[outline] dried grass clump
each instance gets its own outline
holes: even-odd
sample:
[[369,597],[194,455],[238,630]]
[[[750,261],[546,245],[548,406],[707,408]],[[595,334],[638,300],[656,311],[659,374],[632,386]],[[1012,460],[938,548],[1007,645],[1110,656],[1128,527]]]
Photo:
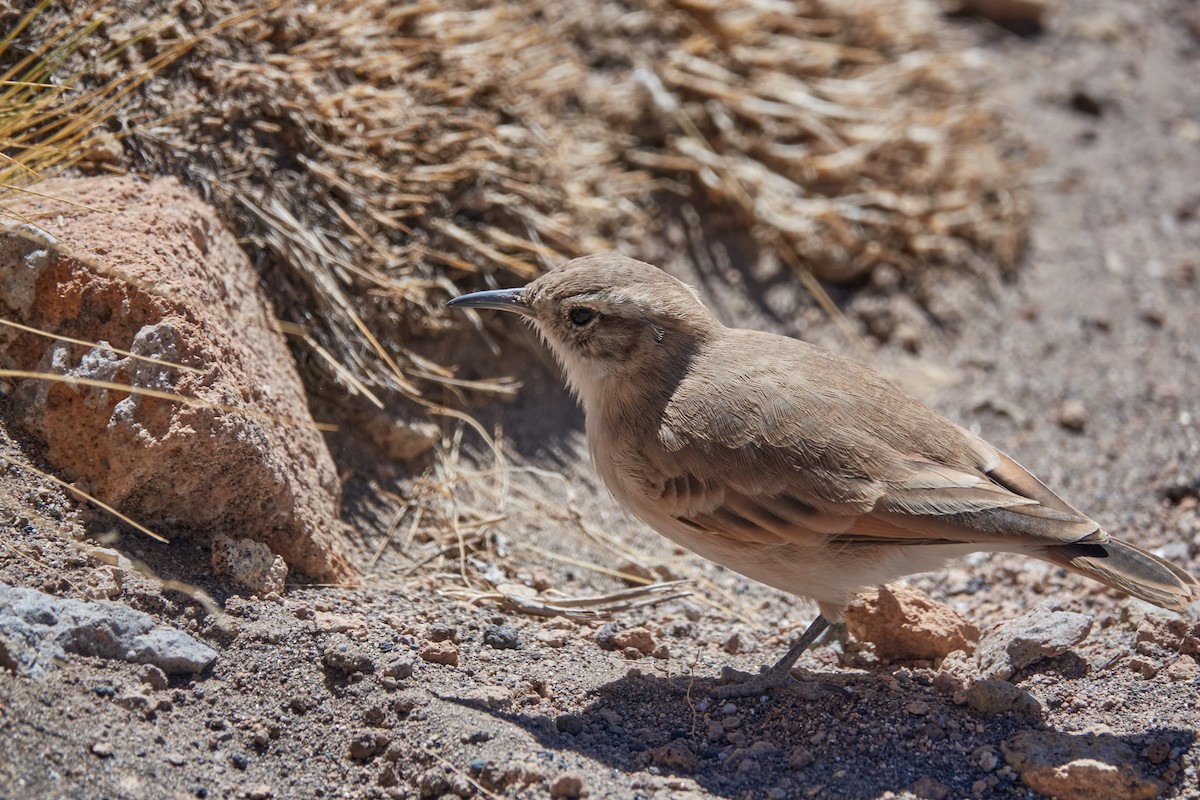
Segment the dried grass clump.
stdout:
[[[444,359],[413,344],[467,322],[439,311],[444,297],[463,288],[525,281],[567,257],[615,247],[637,256],[663,252],[654,242],[665,193],[687,194],[702,213],[734,214],[778,259],[830,281],[858,280],[885,262],[917,279],[930,265],[960,269],[985,259],[1005,269],[1019,249],[1025,213],[1003,159],[1007,133],[979,103],[957,44],[949,40],[933,3],[922,0],[857,0],[843,3],[682,0],[636,4],[557,0],[480,4],[451,0],[396,4],[386,0],[326,0],[320,3],[282,3],[208,38],[196,51],[152,79],[119,119],[129,165],[178,174],[216,204],[238,233],[256,246],[282,315],[307,328],[317,354],[332,353],[344,367],[340,379],[420,397],[432,384],[504,393],[508,387],[456,381]],[[253,4],[243,2],[189,3],[109,3],[112,20],[96,32],[119,46],[150,17],[163,22],[120,53],[126,71],[139,69],[179,42]]]
[[[753,224],[780,234],[820,279],[837,282],[858,279],[878,263],[890,263],[912,274],[930,263],[961,264],[982,252],[1006,268],[1019,251],[1023,208],[1013,196],[999,148],[1005,145],[997,119],[974,101],[961,52],[952,49],[934,4],[919,2],[798,3],[800,14],[768,3],[725,4],[685,0],[676,4],[691,11],[707,35],[695,35],[666,50],[654,76],[673,95],[659,105],[685,98],[683,132],[694,125],[700,136],[670,135],[665,145],[667,165],[688,170],[721,202],[737,202],[741,190]],[[652,166],[665,156],[639,152],[632,159]]]
[[[61,170],[86,162],[96,168],[114,164],[121,159],[115,145],[121,134],[107,131],[117,113],[131,104],[131,95],[165,66],[191,50],[200,41],[242,21],[254,12],[218,20],[213,26],[171,43],[133,69],[113,70],[113,66],[127,49],[155,36],[161,21],[148,20],[114,44],[98,33],[108,22],[103,3],[54,9],[51,0],[42,0],[23,14],[10,7],[0,8],[0,30],[7,31],[0,40],[0,217],[12,215],[5,202],[23,193],[38,193],[30,186]],[[91,53],[85,60],[77,57],[82,50]]]
[[[89,72],[64,69],[64,65],[84,42],[94,35],[102,21],[92,8],[61,25],[56,32],[34,44],[24,42],[50,2],[45,0],[23,15],[10,8],[0,9],[0,30],[8,30],[0,41],[0,216],[12,216],[6,202],[53,170],[69,167],[87,157],[108,137],[101,128],[117,105],[147,73],[125,75],[119,82],[90,81],[95,86],[83,87]],[[101,58],[116,55],[110,51]]]
[[[407,484],[405,498],[382,492],[378,512],[388,520],[377,527],[384,532],[363,569],[364,581],[376,586],[420,585],[431,591],[473,603],[496,603],[509,611],[533,615],[595,619],[622,610],[693,596],[694,600],[754,626],[755,611],[743,599],[714,582],[695,559],[680,559],[664,552],[657,534],[647,534],[649,540],[616,536],[578,509],[577,485],[565,475],[531,464],[508,461],[495,440],[488,439],[493,463],[479,467],[476,457],[464,457],[462,428],[446,440],[435,465],[425,475]],[[572,599],[545,566],[577,575],[569,582],[583,585],[593,594]]]

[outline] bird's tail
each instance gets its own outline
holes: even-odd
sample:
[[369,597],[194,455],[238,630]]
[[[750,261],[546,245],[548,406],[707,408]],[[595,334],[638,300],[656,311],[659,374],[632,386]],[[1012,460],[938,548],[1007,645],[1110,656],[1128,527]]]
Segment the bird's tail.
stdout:
[[1146,551],[1115,538],[1101,544],[1085,543],[1051,546],[1044,551],[1043,557],[1051,562],[1161,607],[1179,612],[1185,611],[1189,603],[1200,598],[1200,585],[1194,577],[1184,570]]

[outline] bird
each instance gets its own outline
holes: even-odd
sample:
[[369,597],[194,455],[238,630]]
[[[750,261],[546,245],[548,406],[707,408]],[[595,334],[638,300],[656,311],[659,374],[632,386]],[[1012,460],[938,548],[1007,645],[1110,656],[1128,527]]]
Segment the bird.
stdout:
[[454,308],[512,311],[531,324],[555,356],[585,414],[586,439],[596,471],[616,501],[657,532],[689,550],[761,583],[816,601],[819,615],[778,661],[754,675],[726,668],[716,697],[739,697],[802,685],[790,673],[795,662],[842,614],[856,595],[901,577],[941,569],[951,559],[981,551],[1018,553],[1046,561],[1166,609],[1181,612],[1200,595],[1196,579],[1180,567],[1113,535],[1061,498],[1004,452],[919,402],[872,368],[799,339],[721,324],[690,287],[654,265],[607,252],[569,260],[522,287],[464,294],[447,303]]

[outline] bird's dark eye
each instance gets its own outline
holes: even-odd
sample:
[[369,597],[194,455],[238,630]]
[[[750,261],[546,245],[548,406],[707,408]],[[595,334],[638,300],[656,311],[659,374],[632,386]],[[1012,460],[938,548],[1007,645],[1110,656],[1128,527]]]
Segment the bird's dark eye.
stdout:
[[577,327],[583,327],[590,323],[596,317],[596,313],[593,309],[582,306],[571,308],[568,314],[571,323]]

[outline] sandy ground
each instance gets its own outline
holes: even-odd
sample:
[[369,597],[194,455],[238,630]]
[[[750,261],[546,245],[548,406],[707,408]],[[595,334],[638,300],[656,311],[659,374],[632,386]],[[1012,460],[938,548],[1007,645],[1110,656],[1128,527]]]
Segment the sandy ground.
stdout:
[[[589,473],[580,422],[546,360],[533,367],[521,401],[497,410],[519,462],[557,473],[516,471],[508,497],[535,486],[544,506],[512,501],[509,520],[496,526],[501,554],[478,554],[474,565],[575,595],[621,587],[621,583],[530,549],[539,548],[621,568],[621,557],[579,537],[615,543],[676,575],[706,580],[691,599],[615,615],[617,629],[645,628],[659,657],[601,648],[601,623],[540,619],[436,594],[455,583],[456,564],[401,580],[405,561],[393,556],[358,590],[296,586],[278,601],[240,599],[206,578],[207,552],[122,538],[115,545],[161,574],[199,584],[224,604],[225,614],[209,615],[188,595],[134,575],[115,587],[111,571],[74,542],[80,536],[104,537],[108,521],[11,470],[0,484],[0,581],[72,597],[102,593],[192,632],[220,652],[212,671],[155,688],[156,677],[135,665],[74,656],[39,682],[0,673],[0,796],[4,798],[568,796],[613,797],[1026,797],[1034,794],[1006,760],[1004,744],[1025,731],[1058,732],[1075,748],[1115,747],[1146,787],[1158,781],[1166,797],[1200,797],[1200,682],[1162,634],[1168,616],[1079,579],[1015,557],[977,558],[911,582],[987,629],[1048,599],[1094,617],[1092,634],[1069,653],[1021,671],[1011,680],[1039,701],[1040,712],[987,714],[957,702],[929,663],[882,665],[851,643],[817,649],[800,662],[805,672],[847,690],[813,702],[786,693],[723,704],[706,699],[722,664],[751,669],[774,658],[813,612],[810,606],[685,555],[617,511]],[[1032,175],[1038,208],[1026,264],[1012,284],[956,283],[944,289],[962,319],[953,329],[925,321],[910,353],[892,344],[877,352],[878,363],[951,418],[982,433],[1111,530],[1200,573],[1200,110],[1200,17],[1187,0],[1154,0],[1139,4],[1063,2],[1045,34],[1027,39],[969,22],[996,98],[1041,150]],[[789,315],[788,289],[769,279],[733,292],[718,280],[727,251],[677,257],[701,265],[691,274],[724,318],[840,346],[830,324]],[[351,491],[351,503],[365,519],[370,505]],[[366,553],[383,543],[377,534],[362,543]]]

